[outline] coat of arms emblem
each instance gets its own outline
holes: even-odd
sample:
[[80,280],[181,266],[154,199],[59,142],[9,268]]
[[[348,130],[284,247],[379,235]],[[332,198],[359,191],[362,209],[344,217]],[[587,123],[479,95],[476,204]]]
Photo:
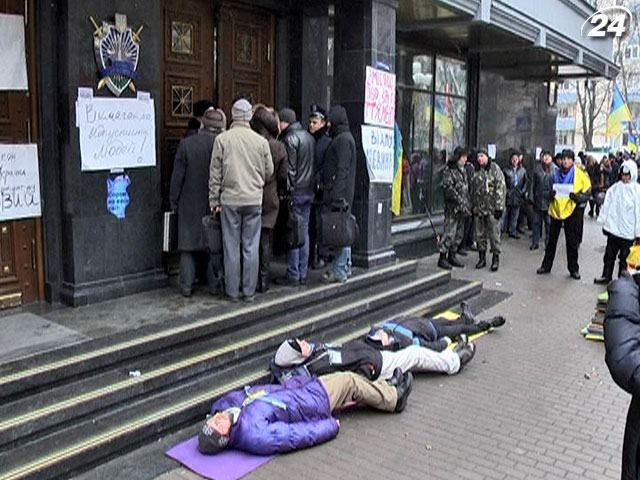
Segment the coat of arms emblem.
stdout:
[[134,32],[132,28],[127,26],[127,19],[125,14],[115,14],[115,25],[104,21],[100,27],[92,17],[91,20],[95,28],[94,34],[94,51],[101,78],[98,84],[98,90],[106,86],[115,95],[119,97],[126,88],[136,92],[134,81],[137,77],[136,70],[138,65],[140,44],[140,39],[139,35],[143,27]]

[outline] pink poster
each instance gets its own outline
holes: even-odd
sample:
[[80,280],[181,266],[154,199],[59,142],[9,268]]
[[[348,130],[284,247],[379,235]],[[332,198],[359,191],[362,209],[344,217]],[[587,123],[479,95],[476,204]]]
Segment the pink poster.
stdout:
[[395,96],[396,78],[393,74],[366,66],[366,73],[364,123],[367,124],[392,128],[394,127],[395,119]]

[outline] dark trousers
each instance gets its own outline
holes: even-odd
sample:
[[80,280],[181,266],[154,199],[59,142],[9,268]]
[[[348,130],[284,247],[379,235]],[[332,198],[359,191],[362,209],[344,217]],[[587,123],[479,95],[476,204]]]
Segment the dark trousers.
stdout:
[[269,284],[269,275],[271,255],[271,241],[273,233],[273,229],[269,228],[261,228],[259,248],[259,259],[258,282],[257,290],[263,293],[267,291]]
[[552,268],[556,252],[557,245],[561,229],[564,227],[566,244],[567,264],[569,272],[579,272],[578,257],[579,235],[583,222],[583,210],[576,208],[572,214],[567,218],[563,220],[558,220],[551,217],[550,224],[550,232],[549,239],[542,264],[543,268],[550,271]]
[[[222,293],[223,289],[223,277],[222,258],[221,254],[210,254],[207,252],[181,252],[180,259],[180,274],[179,276],[180,288],[185,291],[192,291],[196,276],[198,270],[206,270],[206,276],[209,292],[213,294]],[[198,268],[198,266],[206,266],[206,268]],[[204,278],[200,277],[201,281]]]
[[490,325],[486,322],[481,322],[468,324],[461,320],[453,321],[438,319],[432,319],[431,321],[437,332],[438,338],[446,336],[453,339],[459,337],[460,334],[472,335],[489,329]]
[[526,220],[527,229],[532,230],[533,226],[533,208],[531,204],[525,201],[524,200],[519,210],[518,228],[522,230]]
[[588,216],[593,217],[595,209],[595,216],[598,217],[600,213],[601,205],[598,199],[599,189],[592,188],[591,198],[589,200],[589,209]]
[[517,231],[517,226],[519,215],[520,209],[520,205],[516,206],[507,206],[502,227],[502,233],[507,232],[512,235],[516,235]]
[[475,220],[474,216],[470,215],[470,216],[465,217],[464,232],[464,236],[462,242],[462,247],[471,247],[475,241]]
[[534,210],[533,217],[532,245],[537,245],[542,237],[542,231],[544,225],[544,230],[545,248],[548,243],[550,234],[550,216],[546,210]]
[[640,397],[633,394],[627,415],[622,453],[622,471],[621,480],[638,480],[640,472]]
[[633,240],[627,240],[607,232],[605,232],[607,236],[607,242],[603,262],[604,263],[602,276],[605,278],[610,280],[612,278],[615,265],[616,257],[619,259],[618,277],[626,268],[626,259],[629,254],[630,249],[633,244]]
[[579,246],[582,242],[583,238],[584,224],[584,214],[586,207],[586,205],[582,207],[576,207],[576,211],[580,217],[580,221],[578,225],[578,229],[577,233],[578,237],[578,244]]
[[288,250],[288,261],[287,276],[291,279],[299,280],[306,279],[308,270],[310,248],[309,247],[309,224],[311,204],[313,197],[313,193],[294,193],[292,198],[294,211],[303,218],[305,234],[305,242],[301,247]]

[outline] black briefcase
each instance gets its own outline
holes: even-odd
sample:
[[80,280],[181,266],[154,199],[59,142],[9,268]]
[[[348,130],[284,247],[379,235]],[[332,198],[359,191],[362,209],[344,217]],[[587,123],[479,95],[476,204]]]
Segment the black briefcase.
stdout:
[[326,211],[321,214],[321,245],[329,247],[345,247],[353,245],[359,236],[359,228],[355,216],[347,211]]
[[289,203],[288,208],[286,227],[286,233],[285,237],[286,243],[288,249],[295,249],[304,246],[305,242],[305,235],[304,220],[302,216],[295,212],[293,206]]
[[210,253],[215,254],[221,253],[223,249],[222,240],[221,223],[219,214],[202,216],[203,235],[204,233],[205,244]]

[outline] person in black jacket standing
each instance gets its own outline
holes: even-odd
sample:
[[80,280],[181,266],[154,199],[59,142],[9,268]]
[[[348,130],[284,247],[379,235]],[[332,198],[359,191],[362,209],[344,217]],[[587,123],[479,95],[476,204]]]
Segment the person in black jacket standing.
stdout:
[[[198,133],[184,138],[178,146],[170,184],[170,203],[172,211],[178,212],[178,249],[181,253],[180,258],[180,291],[183,296],[190,298],[195,280],[198,256],[206,255],[202,224],[202,218],[209,213],[208,202],[208,189],[209,167],[215,138],[226,128],[226,118],[222,110],[210,107],[200,119],[202,126]],[[220,254],[210,254],[208,257],[206,275],[210,293],[214,295],[222,292],[222,260]]]
[[533,172],[530,191],[529,192],[530,200],[533,205],[533,224],[532,241],[530,246],[530,250],[537,250],[539,247],[539,241],[542,236],[542,229],[544,224],[545,240],[545,249],[549,239],[550,227],[550,219],[548,211],[553,189],[554,175],[555,166],[553,162],[553,157],[549,151],[544,151],[541,156],[541,160],[535,166]]
[[319,243],[320,225],[320,218],[323,199],[323,193],[322,174],[325,155],[331,139],[328,133],[327,118],[326,111],[318,105],[312,104],[310,107],[308,131],[314,136],[316,142],[314,154],[315,196],[312,205],[309,228],[310,248],[309,258],[311,267],[315,269],[322,269],[325,265],[325,259],[326,253]]
[[609,297],[604,325],[605,353],[605,361],[613,379],[618,386],[633,396],[627,414],[622,455],[622,480],[637,480],[640,476],[640,301],[640,247],[633,247],[627,261],[627,268],[632,277],[623,277],[610,283],[608,287]]
[[281,133],[281,139],[286,148],[288,156],[288,190],[293,209],[303,220],[305,234],[304,243],[301,247],[288,250],[288,265],[286,277],[274,280],[276,284],[291,286],[306,285],[309,256],[309,220],[312,201],[314,197],[315,176],[314,171],[314,157],[315,141],[312,135],[304,129],[297,119],[294,111],[288,108],[283,108],[279,113]]
[[[354,195],[356,167],[356,147],[354,138],[350,131],[348,118],[345,108],[338,105],[331,108],[328,116],[329,126],[329,134],[332,138],[325,155],[322,178],[324,189],[323,200],[324,208],[329,209],[351,211]],[[331,270],[325,273],[322,280],[326,283],[344,283],[351,274],[351,245],[336,249],[335,258]]]

